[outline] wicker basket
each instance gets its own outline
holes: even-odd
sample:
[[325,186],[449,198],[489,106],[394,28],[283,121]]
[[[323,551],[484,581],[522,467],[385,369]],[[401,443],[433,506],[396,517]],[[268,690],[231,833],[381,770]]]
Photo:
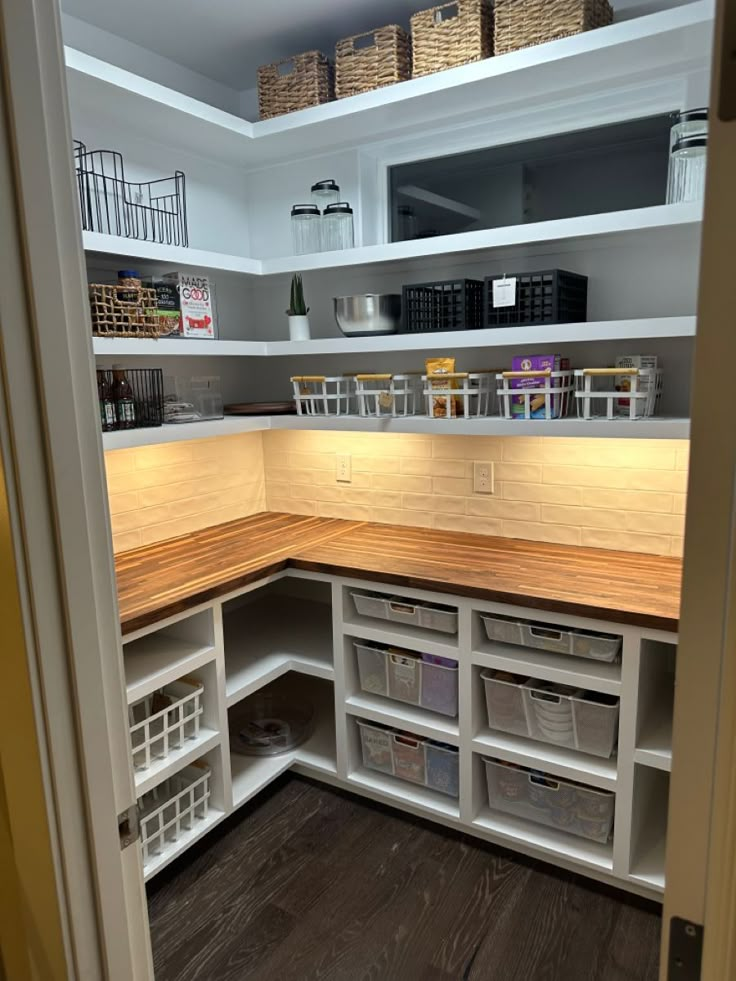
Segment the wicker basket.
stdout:
[[[160,337],[163,331],[157,312],[156,290],[148,288],[102,284],[89,284],[89,294],[93,335],[98,336],[133,337]],[[135,293],[135,300],[128,299]]]
[[413,62],[413,77],[422,76],[486,58],[493,54],[493,11],[490,0],[454,0],[414,14],[411,19]]
[[609,25],[613,19],[613,12],[608,0],[495,0],[494,47],[497,55]]
[[392,25],[350,37],[338,42],[336,46],[336,97],[341,99],[409,79],[411,75],[411,42],[407,33],[399,26]]
[[317,51],[310,51],[258,68],[258,85],[260,118],[265,119],[300,110],[334,100],[334,67],[326,56]]

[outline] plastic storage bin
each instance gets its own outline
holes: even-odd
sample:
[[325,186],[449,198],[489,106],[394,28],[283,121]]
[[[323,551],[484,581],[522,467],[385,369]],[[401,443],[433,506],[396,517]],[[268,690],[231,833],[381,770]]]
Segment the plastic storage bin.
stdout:
[[392,748],[394,772],[397,777],[409,782],[426,785],[426,777],[425,740],[405,733],[392,733]]
[[358,720],[357,724],[360,732],[363,762],[367,768],[389,774],[394,774],[392,744],[392,730],[378,724],[371,724]]
[[581,784],[554,778],[491,759],[484,759],[490,808],[534,823],[551,827],[604,844],[609,840],[613,824],[615,797],[613,792],[594,789]]
[[456,798],[459,796],[459,754],[457,748],[429,740],[426,744],[426,782],[428,787]]
[[202,698],[204,687],[199,681],[184,678],[169,684],[147,696],[129,707],[129,724],[133,765],[136,770],[144,770],[150,767],[154,760],[166,759],[171,751],[182,747],[188,739],[196,739],[199,734],[201,718],[203,713]]
[[365,692],[384,696],[453,717],[458,715],[458,664],[452,660],[431,655],[415,653],[368,642],[356,641],[355,646],[361,687]]
[[483,327],[483,282],[478,280],[460,279],[404,286],[402,293],[402,319],[401,332],[408,333],[475,329]]
[[209,810],[210,788],[210,768],[206,764],[197,762],[164,781],[140,799],[140,831],[144,865],[154,856],[160,854],[166,846],[175,842],[198,822],[206,818]]
[[459,752],[457,748],[435,741],[418,737],[408,733],[393,730],[379,724],[356,720],[361,740],[363,763],[366,768],[391,775],[408,782],[425,786],[429,789],[457,798],[459,794]]
[[484,684],[489,728],[573,749],[595,756],[610,758],[616,745],[619,713],[619,701],[617,697],[512,675],[505,672],[484,671],[480,674]]
[[441,632],[456,634],[458,629],[458,614],[455,608],[420,602],[413,602],[400,597],[388,597],[377,593],[351,592],[358,615],[387,620]]
[[[587,316],[587,277],[561,270],[556,269],[528,274],[517,273],[485,278],[484,287],[485,326],[489,328],[511,326],[569,323],[585,321]],[[516,279],[515,302],[508,306],[494,306],[494,281]]]
[[508,643],[552,652],[588,658],[612,663],[621,651],[622,640],[620,636],[573,628],[559,628],[552,625],[532,622],[521,619],[506,618],[495,615],[481,615],[488,639],[494,642]]

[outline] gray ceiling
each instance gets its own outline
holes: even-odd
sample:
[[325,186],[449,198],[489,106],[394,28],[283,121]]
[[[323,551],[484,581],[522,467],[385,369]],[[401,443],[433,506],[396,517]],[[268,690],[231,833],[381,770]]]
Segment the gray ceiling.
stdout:
[[[60,0],[66,13],[172,60],[207,77],[239,90],[254,87],[258,66],[289,55],[316,48],[330,55],[338,39],[387,24],[398,23],[408,28],[411,13],[433,6],[432,0],[260,0],[87,0]],[[653,7],[676,6],[685,0],[612,0],[618,17]]]

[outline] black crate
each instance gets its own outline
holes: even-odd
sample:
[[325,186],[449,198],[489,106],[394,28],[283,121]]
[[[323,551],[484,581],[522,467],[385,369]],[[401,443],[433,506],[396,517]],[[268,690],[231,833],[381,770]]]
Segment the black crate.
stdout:
[[[125,374],[132,390],[135,406],[135,424],[132,428],[146,428],[162,426],[164,421],[164,396],[163,369],[131,369],[125,368]],[[114,380],[112,370],[104,370],[111,392]]]
[[462,279],[403,286],[401,332],[426,332],[477,329],[483,327],[483,282],[478,280]]
[[494,308],[493,303],[493,282],[503,279],[503,275],[485,278],[484,293],[485,327],[499,327],[584,322],[587,318],[587,277],[566,271],[556,269],[540,272],[506,274],[507,278],[517,278],[516,303],[512,306]]

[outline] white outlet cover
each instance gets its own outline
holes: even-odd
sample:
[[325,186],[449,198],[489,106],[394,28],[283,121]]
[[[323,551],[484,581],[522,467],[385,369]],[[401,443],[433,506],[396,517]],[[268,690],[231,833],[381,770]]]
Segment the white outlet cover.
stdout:
[[347,453],[336,454],[336,482],[347,483],[351,482],[352,476],[351,454]]
[[488,494],[492,495],[494,492],[494,468],[492,462],[474,462],[473,469],[473,489],[474,493]]

